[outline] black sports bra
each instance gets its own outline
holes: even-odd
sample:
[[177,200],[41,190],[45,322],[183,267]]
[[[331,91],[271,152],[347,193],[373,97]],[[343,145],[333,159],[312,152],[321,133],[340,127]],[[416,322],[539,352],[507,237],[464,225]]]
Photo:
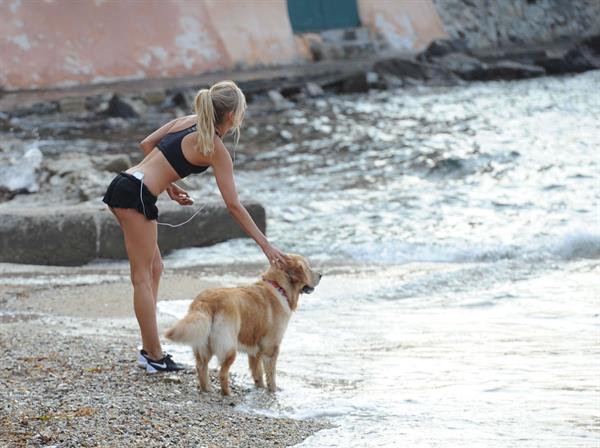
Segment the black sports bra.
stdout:
[[181,147],[181,143],[184,137],[190,133],[196,131],[196,123],[190,127],[168,134],[156,145],[164,155],[167,160],[181,178],[185,177],[192,173],[201,173],[208,169],[209,165],[196,165],[191,163],[185,158]]

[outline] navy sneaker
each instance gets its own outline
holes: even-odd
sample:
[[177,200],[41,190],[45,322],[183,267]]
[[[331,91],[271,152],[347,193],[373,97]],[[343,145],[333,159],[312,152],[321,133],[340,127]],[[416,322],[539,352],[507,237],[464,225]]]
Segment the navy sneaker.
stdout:
[[156,361],[151,359],[148,354],[145,350],[141,349],[138,355],[138,366],[145,368],[147,373],[167,372],[172,371],[178,371],[183,370],[186,368],[173,361],[170,354],[164,354],[160,360]]

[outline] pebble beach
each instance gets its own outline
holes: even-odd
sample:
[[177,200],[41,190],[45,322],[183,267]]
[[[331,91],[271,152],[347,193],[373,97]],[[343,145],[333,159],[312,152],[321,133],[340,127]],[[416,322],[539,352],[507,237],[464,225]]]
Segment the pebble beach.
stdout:
[[[234,375],[232,379],[232,397],[221,397],[214,371],[210,373],[214,389],[209,393],[200,393],[197,388],[197,378],[193,367],[174,374],[148,374],[136,364],[136,348],[138,341],[137,327],[131,303],[131,292],[126,265],[119,264],[102,278],[97,278],[93,268],[53,268],[2,264],[0,268],[0,306],[0,348],[4,354],[5,366],[0,371],[0,387],[3,397],[0,413],[0,447],[112,447],[121,446],[274,447],[293,446],[327,425],[321,422],[268,417],[240,411],[236,408],[251,386]],[[199,289],[213,284],[196,279],[197,275],[175,271],[165,275],[161,286],[164,298],[193,296]],[[172,321],[159,315],[161,332]],[[245,362],[240,356],[237,363]]]

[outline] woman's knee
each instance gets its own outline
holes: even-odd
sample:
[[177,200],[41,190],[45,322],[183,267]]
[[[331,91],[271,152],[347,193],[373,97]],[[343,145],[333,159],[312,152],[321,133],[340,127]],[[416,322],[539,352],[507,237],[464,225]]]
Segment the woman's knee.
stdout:
[[153,273],[151,267],[147,268],[131,268],[131,282],[134,287],[139,286],[147,285],[152,286]]
[[152,263],[152,273],[153,277],[160,277],[164,269],[164,264],[160,255],[158,253],[158,256],[155,256]]

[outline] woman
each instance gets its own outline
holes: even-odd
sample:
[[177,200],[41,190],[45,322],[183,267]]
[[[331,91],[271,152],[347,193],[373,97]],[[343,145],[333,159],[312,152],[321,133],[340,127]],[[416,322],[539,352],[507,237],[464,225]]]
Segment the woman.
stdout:
[[141,330],[142,346],[139,356],[140,363],[146,367],[147,372],[181,370],[180,366],[174,362],[169,354],[163,353],[158,334],[156,315],[156,306],[159,283],[163,265],[157,242],[157,224],[158,210],[155,206],[158,194],[166,190],[171,199],[182,205],[194,203],[188,193],[173,182],[192,173],[200,173],[212,166],[217,184],[227,208],[246,233],[260,246],[270,263],[283,267],[288,261],[287,256],[270,244],[238,199],[234,181],[232,160],[222,141],[222,136],[229,132],[235,132],[237,141],[246,106],[245,96],[233,81],[222,81],[207,89],[199,90],[194,102],[196,114],[175,119],[161,127],[139,143],[146,156],[139,164],[116,176],[109,186],[103,199],[117,219],[124,235],[125,244],[130,264],[131,281],[134,289],[134,310]]

